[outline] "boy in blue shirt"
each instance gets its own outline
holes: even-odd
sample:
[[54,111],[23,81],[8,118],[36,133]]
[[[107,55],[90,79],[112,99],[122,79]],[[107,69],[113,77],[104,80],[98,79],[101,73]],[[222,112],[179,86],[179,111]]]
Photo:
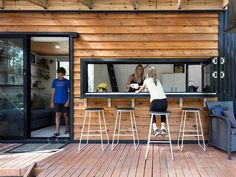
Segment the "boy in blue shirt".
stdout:
[[66,128],[65,129],[65,134],[68,134],[69,132],[69,117],[68,113],[69,109],[69,97],[68,93],[69,89],[69,80],[64,78],[65,74],[66,73],[65,68],[61,67],[57,69],[57,71],[58,79],[54,79],[52,83],[52,91],[51,104],[51,108],[55,110],[55,113],[56,131],[54,134],[54,136],[59,136],[60,134],[60,118],[62,114],[63,113],[64,113],[65,123]]

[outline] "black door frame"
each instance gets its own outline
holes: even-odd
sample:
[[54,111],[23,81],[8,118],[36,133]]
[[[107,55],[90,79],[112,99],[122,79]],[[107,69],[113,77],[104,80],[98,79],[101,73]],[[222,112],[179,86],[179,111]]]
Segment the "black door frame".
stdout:
[[[24,61],[23,65],[24,83],[24,108],[25,112],[24,117],[24,136],[22,137],[5,137],[7,138],[1,137],[1,139],[5,139],[9,140],[10,139],[15,140],[24,141],[28,139],[32,139],[30,133],[31,133],[30,128],[30,118],[29,116],[31,115],[30,111],[31,85],[31,73],[30,60],[31,44],[31,40],[30,42],[31,37],[69,37],[69,50],[70,74],[70,92],[69,96],[70,102],[70,119],[69,123],[70,129],[70,134],[69,141],[73,141],[74,133],[74,128],[73,124],[74,120],[74,116],[73,107],[74,107],[73,96],[74,91],[73,88],[73,83],[74,75],[73,71],[74,59],[73,60],[74,52],[74,40],[78,35],[78,33],[72,32],[59,33],[55,32],[0,32],[0,38],[22,38],[23,40],[23,57]],[[42,139],[46,139],[46,137],[44,138],[39,138]]]

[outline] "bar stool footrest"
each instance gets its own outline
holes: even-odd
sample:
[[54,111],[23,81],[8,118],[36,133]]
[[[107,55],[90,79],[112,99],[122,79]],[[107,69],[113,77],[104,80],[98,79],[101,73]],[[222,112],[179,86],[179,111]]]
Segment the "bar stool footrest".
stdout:
[[89,135],[85,134],[84,136],[84,134],[80,137],[91,136],[97,136],[101,137],[100,133],[99,135],[97,134],[87,134]]
[[[191,136],[198,137],[202,137],[204,135],[184,135],[184,137],[186,136],[193,137]],[[180,138],[181,138],[181,137],[180,136]]]
[[197,132],[197,130],[186,130],[182,131],[179,131],[183,133],[184,132]]
[[97,132],[107,132],[107,130],[90,130],[89,132],[87,131],[84,133]]
[[121,130],[118,132],[136,132],[135,128],[134,130],[129,130],[125,129],[127,130]]
[[113,136],[133,136],[133,134],[113,134]]
[[170,141],[150,141],[150,143],[170,143]]

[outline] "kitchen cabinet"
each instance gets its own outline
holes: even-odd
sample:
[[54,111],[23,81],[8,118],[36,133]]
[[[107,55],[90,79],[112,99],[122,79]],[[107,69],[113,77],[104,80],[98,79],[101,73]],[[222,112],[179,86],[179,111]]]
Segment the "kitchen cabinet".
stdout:
[[165,92],[186,92],[186,77],[185,73],[163,73],[162,76],[161,81],[163,88]]

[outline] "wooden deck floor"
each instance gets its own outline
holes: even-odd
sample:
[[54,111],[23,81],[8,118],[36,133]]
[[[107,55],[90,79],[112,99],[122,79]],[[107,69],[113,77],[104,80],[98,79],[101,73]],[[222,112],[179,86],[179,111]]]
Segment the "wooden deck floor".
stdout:
[[82,151],[78,153],[77,144],[69,144],[60,151],[51,153],[40,152],[22,153],[3,153],[7,150],[18,145],[16,144],[0,144],[0,176],[12,176],[23,175],[27,169],[33,162],[37,162],[37,165],[33,173],[40,177],[76,177],[80,176],[83,177],[87,176],[92,177],[94,176],[99,177],[156,177],[173,177],[201,177],[236,177],[236,153],[233,153],[233,160],[227,160],[227,153],[213,147],[207,147],[207,151],[203,152],[196,144],[186,144],[183,152],[180,152],[176,145],[173,144],[175,160],[171,161],[170,153],[168,145],[152,145],[149,152],[149,156],[147,161],[144,160],[146,145],[140,145],[137,151],[134,150],[132,144],[119,144],[114,151],[110,151],[110,147],[103,152],[101,148],[100,144],[91,144]]

